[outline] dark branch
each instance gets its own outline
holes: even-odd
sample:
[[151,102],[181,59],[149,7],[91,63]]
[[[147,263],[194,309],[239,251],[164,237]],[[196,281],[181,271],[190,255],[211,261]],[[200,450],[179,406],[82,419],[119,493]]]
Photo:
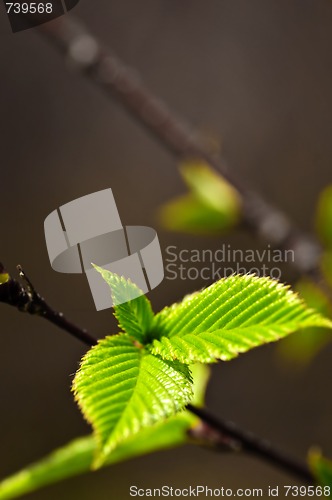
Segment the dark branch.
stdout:
[[[234,424],[227,422],[213,416],[205,410],[189,404],[186,409],[200,418],[204,425],[191,432],[191,436],[197,441],[205,445],[213,446],[216,450],[246,451],[263,459],[304,481],[312,483],[314,479],[308,467],[284,453],[265,441],[237,428]],[[15,307],[21,311],[42,317],[70,334],[90,347],[97,344],[97,340],[87,332],[66,319],[63,315],[49,306],[36,290],[22,268],[18,266],[19,273],[26,285],[25,288],[21,283],[7,275],[4,267],[0,263],[0,286],[0,302],[6,303]],[[8,276],[8,281],[3,282],[1,276]]]
[[[58,327],[69,333],[79,340],[90,346],[96,345],[97,340],[90,335],[86,330],[80,328],[65,318],[63,314],[51,308],[40,294],[36,291],[31,282],[20,266],[18,268],[21,277],[26,284],[25,288],[22,283],[11,277],[4,283],[0,285],[0,302],[16,307],[19,311],[28,313],[32,315],[37,315],[49,321]],[[0,262],[0,276],[6,272],[3,265]]]
[[157,138],[163,146],[180,159],[190,157],[201,158],[220,172],[236,189],[241,194],[243,205],[243,224],[252,232],[276,248],[294,251],[295,258],[292,264],[299,275],[308,275],[318,284],[324,281],[319,266],[321,251],[320,245],[314,238],[299,231],[291,222],[287,216],[261,198],[258,194],[250,189],[229,169],[224,160],[212,154],[201,142],[194,131],[189,127],[176,114],[172,113],[161,99],[155,95],[145,86],[137,72],[126,65],[116,56],[102,45],[96,37],[87,30],[83,24],[70,16],[65,16],[53,22],[42,25],[39,29],[66,57],[79,72],[88,78],[108,95],[115,98],[134,118]]
[[276,448],[269,442],[258,437],[251,433],[241,430],[232,422],[225,421],[210,414],[207,410],[195,407],[189,404],[187,409],[202,420],[206,424],[219,433],[219,440],[215,442],[219,442],[223,448],[227,442],[233,448],[248,452],[282,469],[286,472],[298,477],[302,481],[313,483],[314,479],[307,465],[302,463],[280,450]]

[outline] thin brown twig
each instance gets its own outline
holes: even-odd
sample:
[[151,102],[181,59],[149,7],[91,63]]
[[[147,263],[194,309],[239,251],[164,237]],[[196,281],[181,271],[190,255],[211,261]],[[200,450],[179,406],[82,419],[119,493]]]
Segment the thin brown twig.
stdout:
[[[239,428],[233,424],[212,415],[206,410],[189,404],[186,409],[200,418],[205,425],[190,434],[196,441],[205,445],[211,446],[215,449],[224,451],[225,449],[248,452],[266,461],[305,482],[313,483],[314,479],[307,465],[291,457],[271,444]],[[6,303],[15,307],[21,311],[42,317],[91,347],[97,344],[97,340],[84,329],[82,329],[64,317],[63,314],[50,307],[37,291],[21,266],[18,266],[19,273],[25,283],[26,287],[16,280],[10,277],[6,282],[0,285],[0,302]],[[0,262],[0,276],[5,273],[4,267]]]
[[290,472],[301,480],[307,483],[312,483],[314,479],[307,465],[298,461],[283,451],[277,448],[268,441],[264,440],[249,432],[243,430],[233,423],[214,416],[205,409],[198,408],[190,404],[187,407],[187,409],[202,420],[206,424],[219,433],[219,436],[224,437],[224,441],[229,442],[232,447],[236,449],[236,444],[238,443],[238,450],[247,452],[264,460],[288,473]]
[[[43,297],[37,292],[21,266],[17,266],[20,276],[26,284],[26,287],[16,279],[9,277],[8,281],[0,285],[0,302],[16,307],[19,311],[28,313],[32,315],[37,315],[44,318],[63,330],[69,333],[79,340],[90,346],[96,345],[97,341],[94,337],[89,334],[88,331],[77,326],[67,319],[62,313],[57,311],[50,307]],[[0,263],[0,275],[5,272],[4,266]]]

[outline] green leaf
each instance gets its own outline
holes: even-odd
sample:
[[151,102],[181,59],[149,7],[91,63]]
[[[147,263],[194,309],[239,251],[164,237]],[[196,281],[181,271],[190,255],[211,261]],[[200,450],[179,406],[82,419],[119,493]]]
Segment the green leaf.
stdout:
[[[47,456],[39,461],[0,482],[0,500],[10,500],[63,480],[88,472],[92,469],[94,460],[98,449],[95,437],[89,436],[77,439]],[[198,422],[197,417],[185,411],[151,427],[143,429],[137,434],[129,438],[122,443],[106,457],[104,466],[109,466],[116,463],[157,451],[164,450],[180,446],[189,442],[188,430]],[[193,366],[194,392],[193,403],[200,406],[204,404],[205,391],[209,376],[209,369],[203,365],[197,364]]]
[[207,164],[201,161],[188,161],[180,166],[180,172],[191,192],[199,199],[207,205],[214,208],[222,214],[226,214],[233,219],[238,217],[240,208],[240,196],[236,190],[218,173]]
[[75,378],[73,388],[77,400],[86,418],[93,426],[97,439],[99,450],[95,464],[96,468],[102,464],[106,457],[117,445],[130,436],[139,432],[142,428],[150,426],[182,410],[192,396],[192,382],[189,368],[181,363],[163,360],[146,352],[134,345],[127,333],[118,336],[108,337],[100,342],[87,353]]
[[[283,359],[290,362],[292,366],[303,367],[313,359],[332,339],[332,337],[330,329],[324,328],[311,327],[304,330],[300,330],[283,341],[279,343],[278,350]],[[308,305],[325,316],[331,317],[331,308],[329,300],[323,292],[313,283],[307,280],[302,280],[296,285],[296,289]]]
[[0,285],[7,283],[10,279],[10,277],[8,273],[4,272],[5,273],[0,273]]
[[114,313],[122,330],[132,336],[142,344],[146,343],[146,334],[149,332],[153,318],[153,313],[150,302],[139,288],[130,281],[98,266],[94,266],[96,270],[100,273],[111,289],[112,297],[114,305]]
[[236,190],[208,165],[201,161],[190,161],[185,163],[180,167],[180,171],[189,189],[189,193],[173,200],[162,207],[159,218],[163,226],[174,231],[180,231],[197,234],[219,234],[225,230],[235,225],[240,220],[241,204],[240,197]]
[[329,460],[323,457],[319,451],[313,450],[309,455],[309,465],[312,472],[321,486],[329,488],[329,493],[327,489],[326,491],[328,494],[323,496],[330,498],[332,498],[332,461]]
[[316,218],[316,224],[318,233],[324,245],[330,249],[332,249],[332,184],[324,189],[320,196],[318,203]]
[[188,296],[180,303],[166,308],[156,315],[153,324],[153,334],[155,338],[150,349],[152,353],[169,360],[176,359],[185,363],[200,362],[211,363],[219,359],[228,360],[259,345],[275,341],[301,328],[316,326],[332,328],[332,322],[306,306],[304,302],[286,286],[268,278],[262,278],[252,275],[234,276],[221,280],[202,291]]
[[92,461],[93,451],[95,448],[95,441],[92,436],[78,439],[55,451],[40,461],[35,463],[0,482],[0,500],[7,500],[16,498],[36,490],[46,485],[52,484],[64,479],[77,475],[89,470]]

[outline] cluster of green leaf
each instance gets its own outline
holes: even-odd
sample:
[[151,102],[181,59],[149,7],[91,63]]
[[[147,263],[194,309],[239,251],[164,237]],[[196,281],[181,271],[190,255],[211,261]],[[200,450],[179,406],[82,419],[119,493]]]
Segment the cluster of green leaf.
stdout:
[[[111,287],[114,302],[119,304],[114,309],[122,332],[99,341],[84,357],[73,383],[75,397],[85,417],[92,425],[94,432],[93,436],[77,440],[54,453],[42,461],[0,483],[0,500],[10,499],[42,486],[91,469],[107,465],[145,453],[186,443],[188,439],[188,429],[198,421],[184,409],[189,402],[202,403],[207,377],[202,363],[212,363],[218,360],[229,360],[257,346],[280,339],[299,329],[313,326],[331,328],[332,322],[305,304],[300,298],[287,287],[268,278],[260,278],[254,275],[234,276],[220,280],[204,290],[185,297],[183,301],[166,308],[154,316],[149,300],[132,283],[101,268],[96,268]],[[138,298],[125,302],[134,294]]]
[[[212,363],[219,359],[228,360],[256,346],[277,340],[298,329],[313,326],[331,327],[332,323],[304,304],[290,289],[270,279],[247,275],[234,276],[221,280],[202,291],[188,296],[181,303],[170,306],[154,316],[148,299],[143,295],[138,299],[115,307],[115,313],[124,330],[121,334],[104,338],[87,353],[75,378],[73,385],[75,396],[85,417],[93,426],[98,446],[94,467],[102,465],[113,450],[125,439],[181,411],[192,398],[192,379],[189,365],[195,363]],[[112,289],[113,296],[117,295],[126,287],[134,285],[103,269],[97,268]]]

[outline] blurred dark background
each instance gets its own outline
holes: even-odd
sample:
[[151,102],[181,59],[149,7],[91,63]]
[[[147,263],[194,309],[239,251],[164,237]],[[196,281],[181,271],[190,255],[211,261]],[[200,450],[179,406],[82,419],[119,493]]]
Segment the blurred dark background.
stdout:
[[[201,131],[221,141],[224,155],[233,169],[272,202],[280,206],[303,230],[311,230],[315,204],[320,191],[331,179],[332,141],[332,2],[328,0],[187,0],[93,1],[82,0],[72,14],[79,17],[122,58],[141,72],[148,86]],[[79,197],[111,186],[124,224],[156,226],[156,210],[162,203],[185,191],[174,159],[121,109],[73,71],[69,71],[63,58],[34,29],[12,35],[4,10],[0,11],[1,207],[0,258],[12,274],[19,262],[50,303],[100,338],[117,330],[110,310],[96,313],[85,277],[57,274],[50,268],[43,232],[43,220],[55,207]],[[16,310],[1,306],[0,419],[0,476],[6,476],[77,436],[90,432],[70,396],[71,378],[86,347],[42,320],[19,314]],[[211,409],[302,457],[312,443],[322,446],[326,454],[332,456],[332,401],[327,387],[331,376],[332,346],[326,348],[303,372],[281,365],[273,345],[256,350],[232,362],[214,366],[206,402]],[[32,499],[129,499],[129,486],[159,487],[166,483],[178,488],[197,483],[213,487],[262,487],[266,485],[295,484],[295,480],[250,457],[217,454],[190,447],[145,457],[66,482],[28,496]],[[253,249],[260,245],[243,233],[216,238],[205,238],[176,235],[158,229],[161,244],[189,248],[219,248],[222,243]],[[205,284],[201,281],[166,281],[150,294],[156,311]]]

